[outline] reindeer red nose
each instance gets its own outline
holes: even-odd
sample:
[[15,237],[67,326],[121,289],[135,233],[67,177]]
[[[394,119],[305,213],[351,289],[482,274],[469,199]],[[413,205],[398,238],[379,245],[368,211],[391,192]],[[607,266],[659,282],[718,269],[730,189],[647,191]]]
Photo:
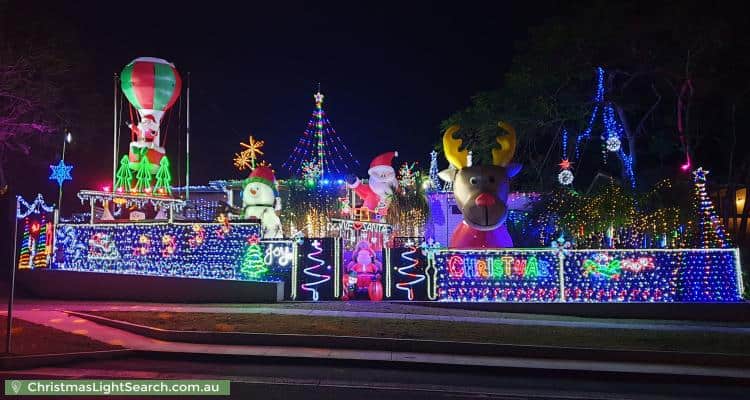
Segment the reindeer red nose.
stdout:
[[494,205],[497,201],[495,197],[487,193],[482,193],[475,199],[475,203],[477,206],[488,207]]

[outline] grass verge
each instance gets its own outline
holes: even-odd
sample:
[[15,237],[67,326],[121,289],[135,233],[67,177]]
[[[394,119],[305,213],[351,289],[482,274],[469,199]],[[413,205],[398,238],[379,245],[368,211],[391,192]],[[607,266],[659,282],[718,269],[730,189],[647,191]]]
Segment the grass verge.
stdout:
[[302,315],[252,314],[228,314],[184,312],[98,311],[89,313],[104,317],[163,329],[193,331],[202,331],[303,334],[438,340],[489,343],[611,349],[651,350],[739,354],[750,355],[750,335],[744,334],[660,331],[629,329],[603,329],[468,323],[441,321],[364,318],[308,316]]
[[[14,318],[12,332],[11,355],[18,355],[49,354],[60,353],[93,351],[123,349],[119,346],[111,345],[94,340],[87,337],[28,322]],[[5,356],[5,339],[7,331],[7,317],[0,315],[0,332],[3,342],[0,350]]]

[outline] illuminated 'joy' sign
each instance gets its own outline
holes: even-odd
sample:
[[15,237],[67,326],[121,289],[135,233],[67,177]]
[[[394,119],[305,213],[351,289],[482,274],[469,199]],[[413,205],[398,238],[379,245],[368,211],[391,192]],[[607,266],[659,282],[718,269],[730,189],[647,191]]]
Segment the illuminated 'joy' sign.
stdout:
[[283,267],[288,266],[292,262],[293,256],[293,252],[292,248],[288,245],[281,245],[272,243],[268,243],[266,249],[264,259],[265,264],[269,266],[274,265],[278,265]]

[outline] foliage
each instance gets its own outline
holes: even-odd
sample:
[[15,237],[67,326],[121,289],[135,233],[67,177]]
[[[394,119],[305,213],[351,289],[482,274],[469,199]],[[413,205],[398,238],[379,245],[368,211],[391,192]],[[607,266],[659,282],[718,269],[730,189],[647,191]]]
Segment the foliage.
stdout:
[[685,247],[692,244],[696,231],[693,223],[698,211],[695,205],[694,196],[687,180],[676,183],[666,180],[659,183],[646,193],[639,195],[634,195],[624,189],[614,179],[610,179],[591,194],[581,194],[569,189],[560,188],[542,197],[532,211],[530,217],[538,229],[538,244],[547,246],[555,239],[561,235],[575,242],[578,247],[598,247],[603,245],[609,234],[612,238],[612,246],[618,248],[628,248],[641,247],[644,240],[650,240],[653,246],[658,247],[658,241],[666,235],[669,247]]
[[330,218],[340,215],[340,198],[347,196],[344,188],[333,185],[329,186],[320,186],[297,180],[287,180],[280,184],[280,195],[282,203],[282,209],[280,217],[286,238],[296,233],[291,229],[302,230],[306,237],[320,237],[325,236],[326,226]]
[[394,236],[415,237],[419,237],[424,236],[424,230],[426,219],[429,214],[429,205],[424,192],[422,185],[417,184],[407,188],[400,188],[391,195],[386,221],[393,226]]
[[47,5],[41,11],[39,5],[26,2],[0,2],[0,93],[0,196],[8,185],[18,185],[16,192],[26,190],[30,183],[23,180],[26,170],[30,165],[45,171],[51,160],[60,158],[63,129],[68,128],[74,133],[77,146],[95,140],[102,126],[98,122],[111,120],[111,116],[101,112],[102,103],[95,90],[90,69],[94,64],[80,50],[80,42],[73,26],[59,22],[59,15],[52,10],[58,5]]
[[[732,107],[746,110],[749,86],[735,83],[750,65],[747,42],[739,39],[738,32],[745,32],[748,26],[739,20],[741,14],[726,4],[707,10],[704,3],[689,1],[640,4],[637,0],[613,3],[603,2],[569,3],[568,10],[530,30],[527,40],[520,44],[500,89],[475,94],[469,107],[453,114],[443,124],[443,128],[458,122],[464,129],[458,134],[472,147],[486,149],[496,134],[494,124],[499,120],[506,120],[516,127],[520,138],[515,158],[526,166],[517,180],[521,187],[542,190],[557,186],[555,177],[561,153],[560,132],[563,126],[574,136],[586,126],[591,113],[596,67],[603,66],[609,73],[604,83],[608,94],[604,101],[611,102],[624,123],[629,150],[635,150],[637,175],[644,188],[664,177],[664,171],[675,171],[684,154],[678,135],[676,103],[683,85],[689,79],[694,89],[692,96],[683,96],[683,123],[688,146],[697,161],[711,160],[712,171],[743,166],[744,179],[750,180],[750,158],[743,154],[740,159],[712,157],[722,151],[734,152],[733,148],[715,146],[724,143],[748,144],[746,138],[736,136],[736,127],[748,122],[746,114],[730,113]],[[577,184],[585,184],[601,170],[617,176],[622,172],[618,162],[602,163],[598,137],[602,130],[601,125],[594,130],[578,164],[574,166]],[[485,151],[478,159],[485,162],[489,156]]]

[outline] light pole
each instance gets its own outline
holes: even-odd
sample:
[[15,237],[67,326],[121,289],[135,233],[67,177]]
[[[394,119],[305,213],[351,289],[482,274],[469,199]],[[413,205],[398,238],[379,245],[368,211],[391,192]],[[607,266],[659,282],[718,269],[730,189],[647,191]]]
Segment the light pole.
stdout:
[[[66,145],[72,141],[72,136],[69,130],[66,129],[64,138],[62,151],[62,155],[61,159],[63,164],[64,164],[65,156]],[[62,214],[61,204],[62,198],[62,185],[59,185],[58,204],[57,202],[59,213]]]

